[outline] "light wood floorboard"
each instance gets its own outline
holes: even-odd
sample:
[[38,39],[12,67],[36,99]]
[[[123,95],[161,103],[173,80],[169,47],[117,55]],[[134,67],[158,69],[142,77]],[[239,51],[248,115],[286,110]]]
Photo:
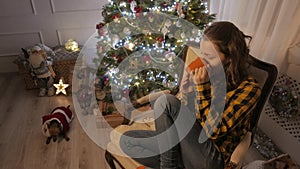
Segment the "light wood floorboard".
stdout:
[[0,164],[0,169],[109,169],[104,159],[104,150],[97,146],[86,134],[81,127],[76,117],[71,124],[71,128],[68,134],[70,138],[69,142],[62,140],[57,143],[52,142],[48,145],[45,144],[46,137],[42,135],[41,128],[41,117],[49,112],[57,106],[64,106],[71,105],[72,110],[72,96],[37,97],[38,90],[25,90],[23,79],[18,74],[0,74],[0,87],[1,91],[0,96]]

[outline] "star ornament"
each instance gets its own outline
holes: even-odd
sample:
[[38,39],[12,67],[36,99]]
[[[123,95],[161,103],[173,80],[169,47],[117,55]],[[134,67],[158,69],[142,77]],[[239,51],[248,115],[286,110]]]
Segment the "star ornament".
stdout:
[[63,93],[65,96],[67,94],[65,89],[70,86],[68,85],[70,84],[64,84],[62,78],[60,79],[58,84],[54,84],[54,85],[56,89],[56,95],[60,93]]

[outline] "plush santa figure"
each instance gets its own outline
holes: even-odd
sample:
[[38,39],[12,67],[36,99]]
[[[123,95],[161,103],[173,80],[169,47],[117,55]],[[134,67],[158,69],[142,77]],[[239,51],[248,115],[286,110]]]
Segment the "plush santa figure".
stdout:
[[38,44],[27,50],[23,48],[22,49],[24,55],[28,62],[26,65],[28,64],[28,66],[30,73],[34,80],[35,85],[39,87],[40,89],[39,96],[45,96],[46,94],[49,96],[53,96],[55,93],[55,89],[53,85],[56,75],[52,67],[53,62],[53,58],[49,56],[53,56],[55,55],[54,51],[50,48],[43,44]]
[[68,107],[57,107],[48,115],[43,116],[42,119],[42,131],[45,136],[50,137],[51,135],[49,132],[47,124],[48,125],[53,120],[55,120],[59,122],[63,132],[66,133],[70,128],[69,123],[70,125],[70,123],[74,117],[72,112],[69,107],[71,106],[66,106]]

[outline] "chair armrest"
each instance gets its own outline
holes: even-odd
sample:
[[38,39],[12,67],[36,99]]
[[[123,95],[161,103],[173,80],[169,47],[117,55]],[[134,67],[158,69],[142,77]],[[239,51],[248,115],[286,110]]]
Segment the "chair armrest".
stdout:
[[251,132],[247,132],[244,138],[243,139],[238,145],[235,149],[231,156],[230,161],[231,162],[236,164],[240,167],[242,164],[242,162],[250,146],[251,142],[251,137],[252,133]]

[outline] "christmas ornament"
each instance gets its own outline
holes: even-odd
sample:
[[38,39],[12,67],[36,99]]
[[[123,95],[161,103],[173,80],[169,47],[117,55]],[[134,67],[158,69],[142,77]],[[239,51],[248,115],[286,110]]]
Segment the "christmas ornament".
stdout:
[[149,34],[150,31],[146,29],[145,29],[141,31],[143,32],[142,33],[145,35]]
[[172,61],[176,58],[176,54],[173,52],[166,52],[165,54],[165,58],[171,62]]
[[168,34],[169,39],[170,38],[173,38],[175,36],[172,34]]
[[168,67],[168,68],[170,71],[174,71],[175,68],[174,65],[170,64]]
[[112,48],[116,49],[116,46],[119,41],[120,40],[118,35],[114,34],[113,36],[112,34],[111,40]]
[[130,8],[132,12],[135,12],[135,9],[137,5],[137,2],[133,0],[133,1],[130,2]]
[[132,68],[138,68],[138,59],[136,58],[131,58],[130,60],[130,64]]
[[180,35],[183,40],[186,36],[184,32],[183,31]]
[[100,36],[104,36],[107,35],[108,31],[107,26],[106,27],[104,23],[100,23],[96,25],[96,29],[98,29],[98,33]]
[[143,9],[142,6],[138,7],[137,5],[134,9],[134,12],[135,10],[136,14],[141,13]]
[[119,68],[113,68],[110,70],[110,74],[113,75],[118,73],[119,72]]
[[97,52],[98,54],[102,53],[103,49],[103,46],[99,44],[97,44]]
[[121,18],[121,14],[119,13],[116,15],[112,15],[112,18],[115,23],[119,23],[120,22],[119,19]]
[[178,3],[176,7],[178,16],[180,17],[178,18],[184,18],[185,16],[183,12],[183,3],[181,2],[179,3]]
[[123,33],[127,34],[125,35],[130,35],[131,33],[130,29],[127,27],[126,26],[123,30]]
[[172,21],[168,19],[167,19],[165,23],[166,28],[167,27],[170,27],[172,25]]
[[113,57],[116,62],[119,58],[118,55],[114,54],[113,53]]
[[56,89],[56,94],[63,93],[65,96],[67,94],[65,89],[70,86],[68,85],[70,84],[64,84],[63,82],[63,78],[60,78],[59,83],[57,84],[53,84]]
[[168,4],[166,2],[162,2],[161,6],[166,7]]
[[120,22],[119,21],[119,18],[116,17],[112,20],[116,23]]
[[151,57],[147,55],[146,54],[143,58],[143,62],[147,64],[145,65],[150,65],[151,61]]
[[198,36],[200,32],[199,33],[199,29],[194,28],[193,30],[192,28],[192,34]]
[[107,75],[102,78],[102,82],[103,86],[106,86],[107,85],[109,81],[109,77]]
[[169,32],[169,28],[172,24],[171,20],[167,19],[165,22],[163,27],[161,31],[162,32],[164,36]]
[[100,23],[96,25],[96,29],[100,29],[106,24],[102,23]]
[[163,27],[161,31],[163,33],[164,37],[169,31],[168,27]]
[[152,15],[151,14],[148,18],[149,22],[151,22],[152,23],[154,19]]
[[182,25],[179,19],[176,23],[177,28],[178,27],[181,27]]
[[127,5],[127,3],[123,1],[121,1],[119,5],[121,7],[126,7]]
[[126,43],[124,46],[125,48],[131,51],[133,51],[135,46],[135,44],[130,42],[131,43]]
[[127,74],[125,73],[121,73],[121,78],[122,80],[126,80],[127,78]]

